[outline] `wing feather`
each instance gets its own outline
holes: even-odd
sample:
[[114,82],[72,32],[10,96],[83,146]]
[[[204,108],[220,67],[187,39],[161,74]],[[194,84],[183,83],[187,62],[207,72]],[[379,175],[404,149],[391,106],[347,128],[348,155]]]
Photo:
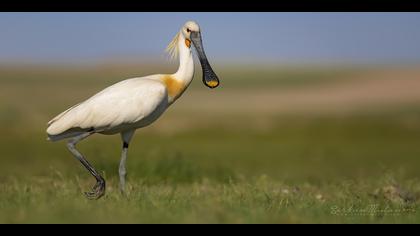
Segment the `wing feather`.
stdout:
[[122,81],[103,90],[87,100],[68,109],[51,120],[48,124],[47,134],[52,135],[58,135],[64,133],[70,129],[76,128],[81,130],[93,128],[98,129],[104,128],[105,129],[127,124],[131,124],[139,121],[151,114],[167,96],[166,86],[155,77],[149,76],[150,77],[135,78]]

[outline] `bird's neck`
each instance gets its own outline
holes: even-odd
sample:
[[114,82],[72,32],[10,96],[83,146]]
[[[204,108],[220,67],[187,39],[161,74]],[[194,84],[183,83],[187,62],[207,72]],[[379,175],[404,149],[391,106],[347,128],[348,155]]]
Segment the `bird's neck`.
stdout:
[[173,75],[174,78],[185,85],[185,89],[190,84],[193,78],[194,72],[194,65],[193,58],[191,50],[191,41],[187,42],[181,31],[179,34],[178,44],[179,58],[179,66],[178,71],[174,74]]
[[168,98],[169,104],[171,104],[180,97],[192,81],[194,73],[194,66],[193,59],[191,51],[191,42],[186,41],[184,35],[180,31],[178,38],[179,65],[178,71],[171,75],[164,75],[161,79],[164,83],[167,88],[168,94]]

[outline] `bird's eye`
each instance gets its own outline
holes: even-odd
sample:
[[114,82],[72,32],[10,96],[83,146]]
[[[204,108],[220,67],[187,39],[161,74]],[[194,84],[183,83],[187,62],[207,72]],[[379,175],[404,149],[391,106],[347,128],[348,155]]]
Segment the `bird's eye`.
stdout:
[[186,29],[189,34],[190,32],[192,31],[188,28]]

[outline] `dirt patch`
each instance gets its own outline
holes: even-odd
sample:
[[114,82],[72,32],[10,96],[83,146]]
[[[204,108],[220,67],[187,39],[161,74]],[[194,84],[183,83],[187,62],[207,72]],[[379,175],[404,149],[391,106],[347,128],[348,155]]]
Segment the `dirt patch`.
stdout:
[[393,70],[371,73],[360,75],[356,78],[337,83],[321,84],[316,85],[291,88],[278,88],[227,90],[222,89],[210,90],[197,90],[189,91],[177,102],[176,106],[178,110],[193,110],[199,112],[266,112],[270,113],[293,112],[346,112],[358,110],[385,109],[392,107],[406,105],[420,104],[420,70]]

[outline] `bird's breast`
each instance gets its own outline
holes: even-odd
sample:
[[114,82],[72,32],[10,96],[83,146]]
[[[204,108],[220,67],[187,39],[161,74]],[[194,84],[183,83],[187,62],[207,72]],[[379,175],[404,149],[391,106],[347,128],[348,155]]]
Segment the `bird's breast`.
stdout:
[[164,84],[165,84],[168,94],[168,99],[171,103],[172,102],[180,96],[184,91],[186,87],[185,83],[182,81],[178,80],[174,77],[170,75],[164,75],[161,79]]

